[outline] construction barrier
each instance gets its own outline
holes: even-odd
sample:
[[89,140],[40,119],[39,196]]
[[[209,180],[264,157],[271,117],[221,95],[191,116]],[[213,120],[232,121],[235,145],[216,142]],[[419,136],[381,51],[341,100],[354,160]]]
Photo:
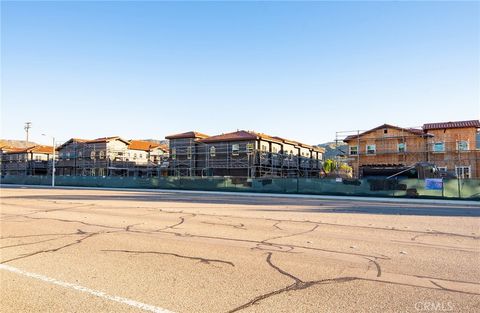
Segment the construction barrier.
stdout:
[[[387,197],[430,198],[438,198],[480,200],[480,179],[438,179],[432,182],[427,180],[413,179],[334,179],[302,178],[259,178],[253,179],[234,177],[162,177],[146,178],[142,177],[62,176],[55,176],[55,185],[60,186],[131,188],[168,189],[218,191],[278,193],[354,196]],[[6,175],[0,179],[0,184],[43,185],[51,185],[51,176],[20,176]]]

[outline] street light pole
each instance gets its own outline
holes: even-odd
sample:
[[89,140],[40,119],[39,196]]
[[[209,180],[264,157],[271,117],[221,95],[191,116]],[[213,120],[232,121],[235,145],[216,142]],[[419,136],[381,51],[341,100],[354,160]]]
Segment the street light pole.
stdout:
[[55,187],[55,137],[52,137],[52,187]]
[[[51,186],[54,187],[55,187],[55,137],[52,136],[52,173]],[[42,134],[42,136],[47,136],[46,134]]]

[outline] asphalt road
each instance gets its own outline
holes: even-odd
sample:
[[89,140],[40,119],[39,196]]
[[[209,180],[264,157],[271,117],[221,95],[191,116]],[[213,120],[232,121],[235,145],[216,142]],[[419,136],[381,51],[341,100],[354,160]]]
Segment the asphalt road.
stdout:
[[156,192],[57,189],[1,188],[0,288],[0,312],[426,312],[431,311],[480,312],[480,208],[459,203],[455,205],[384,203],[380,202],[331,200]]

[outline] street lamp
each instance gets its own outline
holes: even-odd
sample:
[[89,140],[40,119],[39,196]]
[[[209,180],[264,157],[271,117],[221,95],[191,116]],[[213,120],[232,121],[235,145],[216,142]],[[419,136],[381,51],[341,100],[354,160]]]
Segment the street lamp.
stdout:
[[[52,178],[51,183],[52,181],[52,187],[55,187],[55,137],[52,136]],[[45,134],[42,134],[42,136],[45,136],[50,137]]]

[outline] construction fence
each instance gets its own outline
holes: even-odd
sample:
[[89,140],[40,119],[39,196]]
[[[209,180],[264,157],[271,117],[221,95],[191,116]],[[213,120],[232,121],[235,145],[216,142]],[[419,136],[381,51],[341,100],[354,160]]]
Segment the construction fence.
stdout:
[[[140,177],[90,176],[55,176],[55,182],[56,186],[127,188],[166,189],[193,190],[249,192],[298,194],[384,197],[433,198],[480,200],[480,179],[437,179],[433,180],[407,179],[329,179],[307,178],[260,178],[212,177],[205,178],[199,177],[154,177],[148,178]],[[0,179],[0,184],[43,185],[51,185],[51,176],[26,176],[6,175]]]

